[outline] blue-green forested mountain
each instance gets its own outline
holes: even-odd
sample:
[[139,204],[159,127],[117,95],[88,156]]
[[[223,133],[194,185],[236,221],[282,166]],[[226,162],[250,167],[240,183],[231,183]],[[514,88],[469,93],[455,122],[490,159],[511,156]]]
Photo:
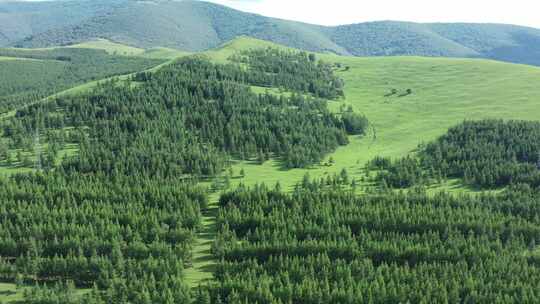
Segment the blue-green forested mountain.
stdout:
[[293,47],[313,51],[326,51],[343,55],[374,56],[410,55],[456,57],[476,57],[536,65],[540,65],[540,29],[498,24],[424,24],[390,21],[372,22],[330,27],[295,22],[246,13],[215,4],[199,1],[175,1],[155,0],[149,1],[127,0],[106,0],[82,1],[12,2],[0,2],[0,46],[39,47],[70,44],[96,38],[103,38],[139,47],[165,46],[190,51],[207,50],[242,35],[271,41]]

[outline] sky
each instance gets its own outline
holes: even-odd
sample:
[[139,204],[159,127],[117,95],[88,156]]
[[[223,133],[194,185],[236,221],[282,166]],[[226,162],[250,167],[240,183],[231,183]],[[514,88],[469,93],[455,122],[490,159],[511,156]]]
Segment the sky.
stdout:
[[503,23],[530,26],[540,28],[540,1],[535,0],[387,0],[254,0],[207,0],[207,1],[221,4],[245,11],[256,13],[267,16],[325,25],[337,25],[379,20],[393,20],[423,22],[480,22]]

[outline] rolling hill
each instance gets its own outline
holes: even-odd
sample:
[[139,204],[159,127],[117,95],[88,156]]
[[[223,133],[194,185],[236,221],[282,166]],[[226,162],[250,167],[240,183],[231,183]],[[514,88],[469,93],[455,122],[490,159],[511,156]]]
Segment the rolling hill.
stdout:
[[[233,166],[235,171],[245,170],[247,176],[240,181],[249,184],[265,181],[268,185],[279,181],[286,187],[293,186],[307,171],[314,177],[347,169],[354,176],[360,177],[362,173],[358,167],[378,155],[396,157],[404,155],[414,150],[419,143],[435,139],[453,125],[468,119],[497,118],[538,120],[537,110],[540,92],[535,85],[540,79],[540,70],[535,67],[505,63],[481,59],[463,59],[404,56],[361,58],[328,54],[318,56],[326,61],[340,64],[349,68],[336,73],[345,80],[345,98],[343,102],[330,102],[329,107],[337,113],[344,105],[351,106],[368,117],[375,129],[376,137],[352,137],[349,145],[337,149],[331,156],[336,161],[333,167],[318,166],[308,169],[281,170],[278,160],[271,160],[261,165],[248,161],[240,161]],[[219,47],[202,53],[213,61],[221,63],[227,62],[230,56],[244,50],[264,47],[283,48],[283,46],[266,41],[241,36]],[[102,41],[82,45],[91,48],[103,48],[107,45],[109,51],[123,49],[121,45],[110,46]],[[410,88],[413,93],[407,97],[387,96],[394,88],[400,93]],[[95,81],[65,92],[79,92],[95,87]],[[160,49],[147,51],[141,55],[149,56]],[[268,89],[253,87],[256,91],[263,92]],[[136,50],[125,46],[126,50]]]
[[[532,66],[520,65],[482,59],[435,58],[408,56],[358,58],[351,56],[340,56],[328,54],[318,56],[327,62],[338,63],[349,68],[336,72],[344,79],[345,100],[329,103],[329,107],[335,112],[340,112],[343,107],[352,106],[355,111],[366,115],[374,128],[374,132],[365,137],[352,137],[348,145],[337,149],[333,154],[329,155],[336,162],[332,167],[316,166],[308,170],[296,169],[285,171],[280,170],[279,162],[272,160],[261,165],[246,161],[235,164],[234,169],[238,171],[243,168],[247,176],[240,181],[248,185],[263,182],[269,185],[280,182],[284,188],[291,187],[308,172],[313,178],[338,173],[345,169],[359,179],[364,173],[361,169],[365,163],[377,155],[393,157],[403,156],[415,150],[419,144],[433,140],[444,133],[447,129],[465,120],[486,119],[516,119],[539,120],[538,109],[540,105],[540,91],[535,84],[540,80],[540,69]],[[271,43],[249,38],[239,38],[218,49],[206,52],[211,59],[218,62],[224,62],[230,55],[245,49],[251,49],[263,47],[280,47]],[[411,89],[412,94],[400,97],[407,89]],[[397,94],[389,96],[393,89],[397,90]]]
[[495,24],[453,24],[449,23],[425,24],[389,21],[363,23],[333,27],[327,27],[266,17],[239,11],[215,4],[199,1],[174,1],[154,0],[150,1],[122,0],[98,1],[58,1],[31,3],[9,2],[0,4],[0,46],[14,45],[28,47],[40,47],[78,43],[101,38],[141,48],[166,47],[189,51],[200,51],[210,49],[240,36],[249,36],[305,50],[357,56],[392,56],[403,55],[486,58],[518,63],[540,65],[540,30],[519,26]]
[[[182,276],[166,290],[174,290],[174,296],[188,295],[187,288],[202,285],[208,280],[220,281],[227,277],[214,276],[224,265],[212,250],[216,241],[231,242],[224,235],[223,223],[249,214],[244,209],[232,216],[225,211],[235,209],[219,207],[217,203],[220,192],[206,193],[206,188],[192,187],[182,188],[183,176],[169,169],[188,162],[170,161],[172,157],[186,155],[196,158],[198,154],[178,153],[177,145],[168,152],[169,144],[180,144],[185,136],[190,136],[189,147],[196,146],[198,137],[223,128],[199,127],[200,123],[218,121],[219,115],[207,120],[201,113],[216,113],[208,110],[218,105],[215,101],[205,102],[207,95],[220,93],[219,81],[204,82],[206,87],[214,85],[215,89],[199,91],[192,95],[166,94],[172,84],[183,84],[183,75],[204,68],[208,75],[220,75],[211,71],[212,65],[190,59],[205,58],[215,63],[223,63],[231,60],[232,55],[262,48],[286,49],[284,46],[242,36],[200,56],[177,61],[154,74],[142,72],[115,84],[121,85],[133,81],[131,90],[104,84],[110,95],[85,95],[66,96],[52,103],[53,107],[35,105],[10,117],[1,117],[0,122],[14,127],[5,128],[26,134],[25,125],[32,126],[34,120],[42,115],[46,117],[43,124],[42,151],[52,151],[54,145],[60,158],[69,151],[71,157],[79,155],[86,162],[65,162],[67,170],[42,190],[42,179],[6,179],[14,189],[28,184],[28,193],[41,193],[62,198],[65,205],[78,203],[66,189],[73,192],[73,197],[84,197],[85,205],[103,208],[98,210],[76,206],[67,209],[82,213],[77,218],[89,219],[90,224],[105,219],[114,235],[144,234],[170,230],[170,219],[166,215],[175,214],[175,221],[184,224],[163,236],[162,240],[174,239],[185,244],[182,250],[153,249],[157,240],[150,242],[145,238],[133,237],[136,243],[122,248],[130,261],[145,261],[149,249],[161,252],[161,261],[178,261],[185,258],[185,265],[175,264]],[[280,159],[273,157],[262,163],[255,159],[239,160],[237,156],[232,158],[232,169],[225,170],[213,179],[204,179],[199,185],[212,187],[217,180],[218,185],[229,183],[230,188],[242,184],[250,186],[261,183],[272,185],[278,182],[284,191],[292,190],[308,173],[312,178],[330,178],[346,170],[350,179],[361,181],[366,177],[365,164],[376,156],[402,157],[414,151],[420,143],[432,141],[463,120],[493,118],[538,120],[540,68],[481,59],[432,58],[408,56],[362,58],[317,53],[316,57],[330,64],[334,73],[344,80],[344,97],[328,101],[329,110],[338,116],[349,108],[368,117],[372,127],[367,136],[350,135],[348,144],[340,146],[320,162],[307,167],[287,170]],[[28,136],[10,136],[6,133],[0,140],[13,145],[7,145],[10,163],[3,162],[1,169],[8,174],[34,166],[32,149],[25,148]],[[114,161],[108,161],[101,167],[104,172],[113,164],[122,163],[130,150],[143,161],[128,161],[125,166],[111,170],[116,183],[112,188],[109,180],[100,180],[102,174],[79,174],[101,159],[114,157]],[[133,182],[136,175],[120,174],[121,170],[139,170],[143,165],[172,176],[156,182],[152,179]],[[272,97],[289,96],[288,88],[271,85],[266,88],[250,83],[252,92],[261,93],[268,92],[268,99],[273,106],[283,104]],[[98,48],[113,52],[145,53],[140,50],[101,41],[94,41],[77,47]],[[35,220],[56,214],[56,206],[32,203],[27,206],[32,208]],[[316,219],[321,214],[329,214],[328,218],[334,218],[327,205],[315,210],[311,218],[299,215],[294,209],[287,209],[287,216],[278,214],[280,218]],[[242,113],[240,121],[229,125],[242,126],[247,118],[263,107],[233,108],[225,105],[224,110],[235,109],[231,113]],[[441,189],[463,192],[469,192],[459,181],[450,180],[429,190]],[[4,301],[18,300],[21,292],[12,284],[3,284],[0,288],[7,296]],[[522,252],[526,246],[520,243],[518,252],[505,251],[503,257],[509,257],[513,261],[528,261]],[[242,236],[240,229],[231,222],[229,226],[242,237],[236,245],[240,249],[249,248],[250,241]],[[372,201],[354,201],[354,206],[368,206],[353,214],[371,211],[367,207],[380,205]],[[104,251],[102,258],[90,252],[90,258],[101,261],[99,265],[109,265],[108,251]],[[178,123],[191,118],[193,124],[190,132],[183,132]],[[431,218],[429,213],[421,213],[425,208],[412,206],[411,211],[427,219]],[[172,116],[176,109],[197,106],[185,115]],[[81,239],[84,244],[93,244],[99,241],[97,236],[88,235]],[[236,137],[240,148],[250,148],[251,143],[243,145],[248,133]],[[474,215],[483,220],[497,212],[480,213],[480,207]],[[414,243],[434,249],[445,248],[443,244]],[[128,226],[132,223],[142,223],[132,227],[152,227],[130,231],[119,226]],[[360,181],[358,193],[368,190],[371,185]],[[167,292],[156,292],[151,295],[159,299],[155,303],[167,302],[159,297]],[[141,134],[131,140],[125,141],[125,133]],[[423,201],[435,206],[439,202],[426,196]],[[242,98],[223,98],[223,102],[233,99],[235,105],[241,104]],[[66,275],[78,274],[76,266],[71,266]],[[8,196],[12,206],[26,206]],[[129,285],[130,290],[146,292],[142,287]],[[124,218],[126,208],[132,208],[130,219]],[[121,145],[138,144],[138,148],[124,149]],[[287,130],[298,130],[302,133],[304,128],[291,125]],[[195,102],[181,103],[187,98],[201,98]],[[243,269],[238,266],[240,278],[247,277]],[[68,173],[78,178],[64,179],[63,175]],[[100,289],[119,290],[105,284]],[[483,203],[471,199],[471,204],[479,206]],[[68,265],[77,265],[83,256]],[[452,219],[450,225],[458,225],[459,221]],[[227,295],[226,291],[217,289],[218,294]],[[311,232],[316,240],[325,239]],[[82,233],[84,226],[72,233]],[[4,190],[5,195],[18,192]],[[108,235],[106,231],[97,230],[99,234]],[[464,258],[457,253],[453,253],[459,260]],[[344,201],[350,199],[339,195],[339,199]],[[115,254],[123,255],[117,246]],[[113,262],[115,268],[124,262]],[[239,119],[235,114],[226,119]],[[105,142],[112,145],[114,149],[104,146]],[[53,290],[52,294],[63,294],[58,290]],[[227,197],[234,198],[238,193],[232,193]],[[156,277],[163,270],[156,268]],[[384,244],[386,238],[374,244]],[[144,282],[139,277],[132,282]],[[35,196],[21,196],[30,200]],[[465,213],[452,212],[462,217]],[[88,287],[80,282],[77,287]],[[431,251],[427,257],[436,257]],[[282,209],[271,208],[273,213]],[[462,209],[466,212],[468,207],[464,204]],[[177,210],[183,205],[187,210]],[[169,204],[169,197],[176,203]],[[168,52],[159,48],[156,52]],[[201,145],[203,153],[207,146]],[[15,227],[24,227],[19,222]],[[513,218],[502,218],[510,222]],[[167,265],[162,269],[173,269]],[[382,203],[392,203],[386,199]],[[78,93],[84,90],[75,88]],[[10,147],[23,147],[18,150]]]

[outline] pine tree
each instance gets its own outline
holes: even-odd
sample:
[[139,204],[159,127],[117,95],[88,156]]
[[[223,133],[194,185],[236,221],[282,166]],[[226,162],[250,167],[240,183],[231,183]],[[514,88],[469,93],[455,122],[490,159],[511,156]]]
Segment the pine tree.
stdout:
[[341,170],[340,175],[341,182],[344,184],[348,184],[349,182],[349,176],[347,171],[345,168]]

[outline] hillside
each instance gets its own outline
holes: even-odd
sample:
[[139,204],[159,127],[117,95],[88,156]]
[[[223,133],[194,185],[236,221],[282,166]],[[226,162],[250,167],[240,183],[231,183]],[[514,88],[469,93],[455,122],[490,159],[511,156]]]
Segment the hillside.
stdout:
[[[303,52],[264,49],[238,53],[234,64],[215,64],[200,56],[181,58],[155,71],[139,72],[123,81],[113,80],[103,82],[92,91],[58,96],[16,110],[16,114],[2,119],[0,162],[4,168],[26,173],[0,177],[4,206],[0,213],[0,233],[14,235],[0,240],[0,279],[8,283],[57,282],[54,288],[44,286],[25,296],[25,302],[34,303],[48,299],[73,299],[74,289],[95,288],[84,297],[115,303],[191,303],[192,295],[183,271],[199,261],[193,255],[198,234],[203,232],[210,193],[199,181],[211,180],[227,168],[231,158],[281,158],[283,168],[304,168],[319,162],[325,155],[348,142],[347,135],[365,131],[343,129],[345,119],[327,109],[327,99],[343,96],[342,84],[331,65],[318,62],[314,56]],[[66,223],[51,226],[41,238],[29,230],[13,234],[24,222],[9,215],[27,213],[25,226],[33,230],[47,223]],[[258,95],[250,86],[270,87],[296,92],[295,96]],[[27,51],[29,56],[40,51]]]
[[0,3],[0,46],[14,45],[28,47],[39,47],[72,44],[102,38],[141,48],[166,47],[189,51],[207,50],[240,36],[250,36],[305,50],[360,56],[390,56],[407,55],[449,57],[476,57],[536,65],[540,65],[540,30],[518,26],[494,24],[424,24],[389,21],[363,23],[333,27],[327,27],[271,18],[239,11],[215,4],[198,1],[171,1],[157,0],[149,1],[121,0],[109,1],[99,0],[95,1],[62,1],[23,3]]
[[[440,302],[446,298],[456,302],[491,303],[503,298],[514,304],[538,297],[538,255],[534,236],[538,235],[537,197],[525,190],[479,197],[424,193],[442,189],[462,193],[472,192],[461,179],[449,178],[406,195],[382,191],[365,165],[376,156],[399,158],[414,153],[420,143],[433,141],[464,120],[490,118],[538,120],[540,68],[479,59],[400,57],[363,58],[298,52],[270,42],[241,37],[199,56],[187,56],[148,71],[82,88],[17,110],[15,114],[1,117],[0,167],[6,173],[29,173],[0,176],[0,193],[5,206],[0,212],[2,238],[0,269],[2,301],[17,300],[31,282],[62,282],[53,287],[36,288],[24,299],[31,303],[101,303],[242,303],[327,302],[352,303],[361,298],[374,302]],[[101,40],[77,46],[144,56],[147,52]],[[524,145],[521,135],[531,133],[527,130],[511,133],[518,145]],[[359,132],[350,132],[351,116],[362,123]],[[25,60],[44,60],[33,50]],[[329,285],[339,281],[344,285],[332,293]],[[158,49],[158,53],[168,54],[172,50]],[[369,120],[369,129],[365,128],[364,114]],[[245,186],[267,184],[249,190]]]
[[0,1],[0,22],[2,25],[0,31],[0,46],[6,46],[10,42],[17,41],[25,37],[53,29],[71,26],[75,26],[97,15],[105,14],[112,9],[116,8],[116,5],[122,1],[113,0],[111,1],[46,1],[37,3],[33,2],[13,1]]
[[[88,82],[114,76],[122,75],[154,67],[165,61],[165,59],[144,58],[144,49],[137,57],[120,55],[118,53],[133,55],[134,49],[118,46],[114,48],[104,42],[96,42],[90,47],[83,45],[67,48],[31,49],[0,48],[0,113],[4,113],[36,101],[53,94]],[[111,51],[108,54],[106,48]]]
[[[276,303],[288,301],[354,303],[359,300],[375,303],[396,302],[427,303],[453,302],[492,303],[518,303],[527,300],[516,295],[505,278],[522,281],[513,286],[526,293],[533,303],[539,296],[534,290],[538,274],[538,248],[519,231],[521,241],[507,243],[503,231],[507,221],[518,221],[535,229],[535,223],[527,221],[537,212],[538,194],[516,191],[497,196],[467,195],[478,190],[464,185],[463,180],[449,178],[411,194],[375,193],[369,180],[374,174],[366,169],[366,164],[376,156],[402,157],[416,152],[419,144],[433,141],[463,121],[490,118],[538,120],[539,91],[533,84],[540,80],[540,69],[488,60],[405,57],[358,58],[327,55],[321,59],[341,64],[342,68],[338,73],[345,81],[345,100],[328,103],[332,110],[339,113],[349,106],[370,118],[372,130],[366,137],[351,136],[349,144],[330,154],[321,165],[305,169],[282,170],[275,158],[262,164],[241,160],[233,166],[233,189],[220,197],[216,223],[211,230],[221,248],[215,251],[214,264],[209,253],[201,254],[201,267],[187,273],[194,284],[212,278],[218,283],[210,287],[210,297]],[[209,54],[212,59],[221,62],[231,54],[242,50],[270,46],[265,42],[242,37]],[[360,196],[348,193],[350,180],[357,182],[352,187]],[[337,281],[350,288],[326,288]],[[490,291],[492,281],[500,288]],[[306,183],[306,177],[314,180]]]
[[[314,178],[338,173],[343,169],[347,170],[351,176],[360,179],[364,174],[363,165],[376,156],[400,157],[414,151],[420,143],[434,140],[449,128],[465,120],[493,118],[539,120],[538,112],[540,91],[535,84],[540,80],[540,69],[535,67],[505,63],[490,60],[412,57],[391,57],[359,58],[348,56],[321,55],[322,60],[339,63],[344,67],[336,73],[344,79],[345,100],[338,102],[330,102],[329,106],[334,112],[339,112],[351,105],[356,112],[366,114],[374,130],[365,137],[351,137],[349,145],[338,148],[336,152],[330,155],[336,163],[332,166],[316,166],[309,170],[297,169],[286,171],[281,171],[277,162],[272,160],[262,165],[254,164],[250,162],[240,162],[233,167],[237,171],[243,168],[247,175],[241,182],[248,184],[263,182],[270,185],[279,181],[284,188],[291,187],[308,172]],[[207,52],[212,59],[221,62],[232,54],[241,50],[267,46],[280,47],[269,43],[248,38],[240,38],[215,51]],[[403,96],[407,89],[411,89],[412,94]],[[458,185],[446,185],[462,190]],[[391,94],[394,88],[397,94]]]

